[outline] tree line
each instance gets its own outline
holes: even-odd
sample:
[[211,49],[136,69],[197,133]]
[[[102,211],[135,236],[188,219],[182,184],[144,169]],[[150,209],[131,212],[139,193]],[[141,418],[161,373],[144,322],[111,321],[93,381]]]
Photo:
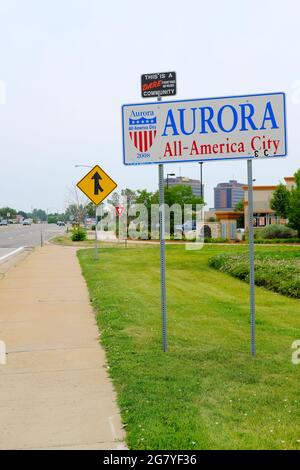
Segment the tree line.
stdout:
[[300,237],[300,169],[294,174],[295,180],[295,184],[293,188],[289,191],[284,184],[280,183],[274,191],[270,204],[271,209],[274,210],[275,214],[279,217],[283,218],[287,220],[287,225],[291,228],[297,231],[299,239]]

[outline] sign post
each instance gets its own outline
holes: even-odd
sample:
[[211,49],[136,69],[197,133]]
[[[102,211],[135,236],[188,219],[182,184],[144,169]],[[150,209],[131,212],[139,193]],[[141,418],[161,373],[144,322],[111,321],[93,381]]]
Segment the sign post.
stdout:
[[161,303],[162,325],[162,341],[163,351],[166,352],[167,348],[166,314],[166,268],[165,245],[165,218],[164,195],[164,168],[163,164],[159,164],[159,208],[160,248],[160,271],[161,293]]
[[[163,352],[167,352],[167,330],[166,319],[167,315],[166,306],[166,266],[165,243],[165,217],[164,194],[164,166],[161,162],[159,165],[159,218],[160,249],[160,271],[161,293],[161,306],[162,328],[162,344]],[[160,102],[161,100],[160,94],[157,98],[157,101]]]
[[249,272],[250,294],[250,326],[251,348],[251,352],[252,356],[256,356],[256,349],[255,326],[255,281],[254,258],[254,235],[253,212],[253,183],[252,164],[252,160],[247,160],[248,191],[248,215],[249,237]]
[[98,245],[97,228],[97,207],[95,204],[95,253],[94,255],[96,261],[98,258]]
[[121,205],[117,206],[115,206],[116,213],[118,217],[118,241],[120,244],[121,240],[121,217],[124,210],[124,207]]

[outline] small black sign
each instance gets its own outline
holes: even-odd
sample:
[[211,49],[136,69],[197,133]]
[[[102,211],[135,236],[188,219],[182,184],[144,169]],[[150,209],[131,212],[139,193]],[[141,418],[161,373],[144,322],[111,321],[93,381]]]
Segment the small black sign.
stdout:
[[141,77],[142,98],[148,98],[161,96],[163,97],[176,95],[176,72],[166,72],[164,73],[143,74]]

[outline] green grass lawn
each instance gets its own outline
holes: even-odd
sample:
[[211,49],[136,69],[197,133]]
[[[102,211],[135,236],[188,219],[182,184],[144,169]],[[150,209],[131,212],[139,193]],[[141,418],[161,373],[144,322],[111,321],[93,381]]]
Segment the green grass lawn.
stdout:
[[[219,253],[244,252],[244,246],[206,246],[200,251],[186,251],[183,246],[167,246],[167,285],[168,351],[164,354],[161,349],[160,285],[159,278],[159,246],[142,246],[135,248],[105,248],[100,251],[99,262],[93,260],[93,250],[80,250],[79,258],[89,289],[101,333],[101,341],[107,352],[109,371],[117,391],[118,401],[127,433],[127,444],[132,449],[300,449],[300,367],[291,363],[291,343],[300,337],[300,300],[288,298],[261,288],[256,288],[257,316],[257,358],[250,357],[248,287],[246,283],[209,267],[208,259]],[[286,247],[280,249],[290,251],[300,248]],[[264,248],[257,245],[256,252],[263,252]],[[277,247],[267,249],[276,253]]]

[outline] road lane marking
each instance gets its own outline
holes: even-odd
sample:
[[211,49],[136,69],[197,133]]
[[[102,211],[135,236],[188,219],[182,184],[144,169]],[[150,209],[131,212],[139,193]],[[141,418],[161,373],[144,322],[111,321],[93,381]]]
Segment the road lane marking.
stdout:
[[17,254],[19,252],[24,250],[24,247],[20,247],[16,249],[1,257],[0,258],[0,262],[15,254]]

